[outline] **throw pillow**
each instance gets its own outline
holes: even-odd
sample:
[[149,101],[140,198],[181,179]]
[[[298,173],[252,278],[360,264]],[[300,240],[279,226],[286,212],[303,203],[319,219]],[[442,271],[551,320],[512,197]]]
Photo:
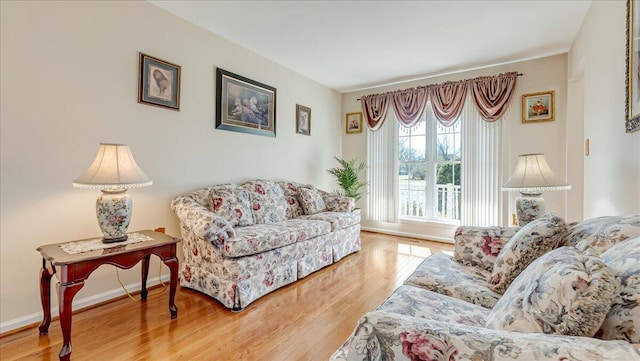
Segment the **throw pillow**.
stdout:
[[617,282],[617,286],[612,305],[596,337],[607,340],[624,340],[631,343],[640,343],[640,236],[618,244],[601,255],[602,260],[612,270]]
[[281,187],[274,182],[267,180],[258,179],[252,181],[246,182],[242,184],[242,188],[248,192],[250,199],[251,208],[255,224],[266,224],[282,222],[286,219],[287,200]]
[[211,188],[211,211],[215,214],[224,218],[233,226],[245,226],[254,224],[253,215],[251,211],[249,196],[248,192],[237,185],[233,184],[225,184],[215,186]]
[[567,229],[566,223],[560,216],[553,212],[550,212],[545,214],[540,218],[529,223],[519,230],[504,246],[498,255],[495,262],[489,282],[493,291],[502,295],[516,277],[533,261],[542,255],[557,247]]
[[540,257],[518,276],[492,309],[487,318],[487,328],[521,332],[533,332],[564,335],[592,337],[600,327],[609,309],[615,293],[615,279],[613,273],[601,259],[591,251],[584,252],[572,247],[561,247]]
[[324,201],[319,191],[315,189],[309,188],[299,188],[299,193],[301,204],[306,215],[310,215],[318,213],[323,211],[326,209]]

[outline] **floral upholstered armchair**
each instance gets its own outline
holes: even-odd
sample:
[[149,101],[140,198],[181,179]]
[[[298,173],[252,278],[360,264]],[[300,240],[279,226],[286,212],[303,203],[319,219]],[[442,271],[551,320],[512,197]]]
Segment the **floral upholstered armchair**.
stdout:
[[549,213],[523,227],[458,227],[454,255],[436,254],[428,257],[406,281],[380,307],[362,316],[353,332],[331,360],[609,360],[640,361],[640,274],[640,215],[596,218],[568,225],[558,214]]

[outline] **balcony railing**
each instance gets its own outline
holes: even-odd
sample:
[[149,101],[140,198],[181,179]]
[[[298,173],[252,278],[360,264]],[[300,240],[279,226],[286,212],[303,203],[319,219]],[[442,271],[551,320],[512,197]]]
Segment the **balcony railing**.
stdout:
[[[460,185],[446,184],[437,184],[437,218],[460,220],[461,190]],[[425,200],[416,199],[410,200],[408,196],[408,192],[404,192],[400,191],[400,215],[404,216],[421,217],[425,216]]]

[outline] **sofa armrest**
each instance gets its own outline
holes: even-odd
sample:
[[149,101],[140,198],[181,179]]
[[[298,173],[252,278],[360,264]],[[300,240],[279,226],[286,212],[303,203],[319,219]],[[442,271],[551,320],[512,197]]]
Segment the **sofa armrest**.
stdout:
[[623,360],[640,360],[640,353],[630,344],[623,341],[606,341],[583,337],[551,335],[539,333],[525,333],[501,331],[486,328],[409,316],[389,312],[375,311],[364,315],[351,336],[331,358],[332,361],[381,359],[386,360],[490,360],[494,361],[511,360],[600,360],[604,361]]
[[520,227],[485,227],[461,226],[456,229],[454,238],[455,242],[454,255],[454,259],[458,262],[464,265],[482,268],[489,271],[493,271],[493,266],[498,255],[508,240],[516,234]]
[[225,219],[213,213],[196,201],[189,195],[182,195],[173,199],[171,203],[171,209],[177,216],[183,226],[187,228],[198,237],[206,241],[209,241],[218,247],[222,247],[227,240],[235,236],[235,231],[230,223]]
[[351,212],[354,208],[355,210],[356,202],[354,198],[339,194],[326,192],[326,191],[319,190],[321,194],[326,207],[327,211],[336,212]]

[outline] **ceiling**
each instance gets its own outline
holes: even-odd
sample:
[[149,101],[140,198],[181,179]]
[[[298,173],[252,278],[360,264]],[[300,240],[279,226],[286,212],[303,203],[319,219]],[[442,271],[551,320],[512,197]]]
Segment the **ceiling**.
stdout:
[[153,4],[305,76],[340,92],[346,92],[386,84],[411,80],[567,52],[581,25],[591,3],[584,0],[414,1],[179,1],[148,0]]

